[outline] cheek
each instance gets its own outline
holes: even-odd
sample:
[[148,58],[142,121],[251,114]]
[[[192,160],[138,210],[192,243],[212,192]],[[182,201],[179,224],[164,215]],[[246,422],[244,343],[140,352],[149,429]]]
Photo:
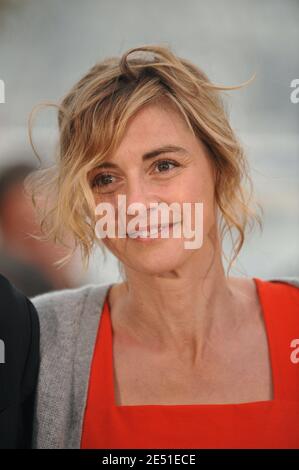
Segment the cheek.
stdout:
[[[211,173],[208,170],[200,172],[198,168],[197,171],[193,171],[188,180],[188,184],[186,184],[184,192],[180,194],[181,202],[188,201],[192,203],[203,203],[202,210],[203,212],[201,220],[201,208],[192,204],[191,215],[192,230],[200,230],[198,224],[200,224],[203,230],[203,235],[209,232],[215,221],[214,206],[214,185]],[[197,211],[195,217],[195,210]]]
[[190,203],[198,202],[202,202],[209,212],[212,208],[214,199],[214,189],[213,182],[208,174],[205,178],[202,174],[199,175],[195,173],[189,177],[183,188],[181,187],[177,188],[176,195],[177,200],[182,204],[184,202],[192,202]]
[[191,166],[185,171],[182,173],[182,177],[175,179],[174,184],[171,188],[171,195],[168,192],[168,200],[170,195],[171,199],[180,202],[196,202],[194,201],[203,202],[207,202],[214,198],[214,184],[212,167],[207,159],[202,158],[195,164]]
[[127,239],[123,238],[104,238],[106,239],[102,239],[102,243],[106,248],[108,250],[117,258],[125,262],[126,254],[130,248],[128,244],[129,243]]

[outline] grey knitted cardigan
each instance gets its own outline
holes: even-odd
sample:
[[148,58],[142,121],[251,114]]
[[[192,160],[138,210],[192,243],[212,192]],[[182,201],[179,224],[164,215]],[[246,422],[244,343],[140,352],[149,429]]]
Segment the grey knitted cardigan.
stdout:
[[[41,359],[35,410],[33,447],[54,449],[63,448],[73,449],[80,447],[81,436],[88,388],[90,369],[98,326],[104,301],[109,288],[113,283],[108,284],[90,284],[82,287],[62,290],[39,295],[30,299],[37,309],[40,321],[41,339]],[[272,281],[282,281],[299,287],[299,277],[281,277],[268,279]]]

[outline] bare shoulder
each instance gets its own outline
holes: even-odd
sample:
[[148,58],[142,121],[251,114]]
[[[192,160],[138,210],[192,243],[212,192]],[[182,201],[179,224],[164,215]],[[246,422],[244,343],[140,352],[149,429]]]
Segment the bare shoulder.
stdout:
[[259,315],[262,313],[261,307],[260,300],[256,285],[256,284],[253,278],[246,278],[230,277],[229,280],[230,287],[232,291],[238,298],[241,305],[245,308],[244,312],[251,313],[251,318],[253,312]]
[[238,310],[238,315],[240,319],[240,324],[242,324],[242,334],[240,334],[240,340],[246,342],[248,338],[248,344],[251,343],[257,350],[264,349],[265,352],[267,348],[266,327],[263,308],[257,286],[253,278],[238,278],[229,278],[231,288],[234,295],[237,300]]
[[273,399],[273,388],[271,368],[269,351],[270,351],[264,314],[258,290],[254,279],[248,278],[230,278],[230,282],[231,288],[238,294],[240,308],[238,313],[242,314],[242,327],[239,332],[238,339],[239,344],[238,353],[240,360],[239,366],[241,367],[240,379],[244,380],[243,366],[247,363],[249,370],[246,372],[251,379],[248,384],[248,389],[252,388],[253,397],[257,396],[262,400],[268,400]]
[[256,293],[256,289],[255,282],[253,278],[245,277],[230,277],[229,280],[231,286],[236,288],[243,292],[246,295],[248,295]]

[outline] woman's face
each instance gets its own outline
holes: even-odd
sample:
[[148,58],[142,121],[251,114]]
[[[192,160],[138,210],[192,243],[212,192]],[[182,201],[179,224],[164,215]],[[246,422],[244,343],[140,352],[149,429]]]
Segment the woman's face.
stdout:
[[[172,105],[160,103],[147,105],[133,116],[129,122],[122,140],[115,153],[105,161],[105,165],[93,169],[89,176],[96,204],[104,202],[113,206],[115,215],[116,237],[102,238],[103,243],[124,265],[137,271],[152,274],[160,274],[175,270],[205,246],[205,241],[215,222],[214,191],[214,172],[205,147],[192,133],[178,111]],[[148,217],[144,227],[150,225],[150,203],[166,204],[169,208],[172,203],[181,208],[180,215],[177,211],[175,217],[170,210],[169,224],[173,221],[180,221],[181,229],[181,238],[173,238],[173,227],[169,226],[169,237],[163,239],[160,232],[157,238],[138,239],[127,236],[123,238],[117,236],[118,195],[124,195],[126,209],[133,203],[142,203]],[[184,242],[195,238],[185,238],[183,224],[187,222],[182,209],[185,202],[192,203],[199,202],[203,203],[203,226],[199,228],[195,226],[195,204],[188,204],[192,207],[190,229],[202,229],[203,243],[199,248],[187,249]],[[125,216],[127,223],[136,217],[137,213]],[[126,225],[126,232],[132,232],[132,226]],[[141,228],[137,224],[135,231]]]

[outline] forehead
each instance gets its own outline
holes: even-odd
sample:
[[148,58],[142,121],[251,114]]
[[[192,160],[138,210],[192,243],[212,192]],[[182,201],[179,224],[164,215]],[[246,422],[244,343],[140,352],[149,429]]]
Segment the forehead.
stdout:
[[133,116],[129,120],[121,140],[111,159],[115,161],[126,156],[128,153],[133,154],[136,152],[140,155],[140,153],[144,154],[155,148],[169,145],[186,147],[193,136],[184,118],[174,105],[161,103],[146,105]]
[[189,130],[184,118],[181,113],[174,104],[166,103],[165,100],[157,103],[149,104],[137,111],[135,115],[130,118],[127,124],[123,141],[125,141],[126,137],[132,137],[137,132],[144,134],[146,133],[150,135],[154,134],[161,135],[166,128],[170,132],[178,132],[182,133],[184,131]]

